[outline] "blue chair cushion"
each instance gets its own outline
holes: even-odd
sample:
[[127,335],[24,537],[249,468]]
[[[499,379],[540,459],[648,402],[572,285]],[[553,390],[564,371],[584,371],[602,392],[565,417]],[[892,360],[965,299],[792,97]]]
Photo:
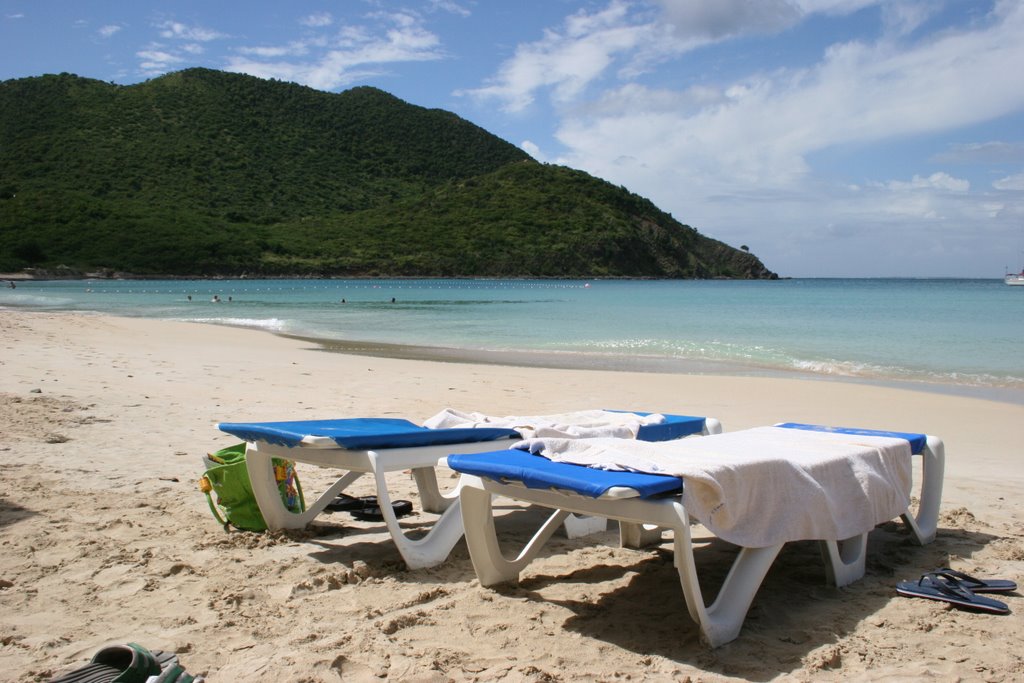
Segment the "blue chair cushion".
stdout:
[[[219,423],[218,429],[248,442],[264,442],[280,446],[295,447],[307,436],[331,437],[342,449],[359,450],[411,447],[491,441],[506,438],[520,438],[519,433],[512,429],[484,427],[441,429],[429,429],[403,419],[385,418],[348,418],[342,419],[248,423]],[[661,441],[675,439],[703,431],[705,418],[665,414],[665,421],[660,424],[641,426],[637,439],[648,441]]]
[[572,464],[555,462],[522,450],[511,449],[474,454],[450,454],[447,459],[449,467],[459,472],[504,482],[513,481],[520,482],[529,488],[540,489],[562,489],[597,498],[613,487],[626,487],[636,490],[641,498],[648,498],[662,494],[682,491],[682,479],[678,477],[625,471],[610,471]]
[[926,444],[927,436],[923,434],[863,429],[855,428],[832,427],[797,423],[784,423],[775,426],[785,428],[840,433],[853,435],[876,436],[905,439],[910,443],[913,454],[921,454]]
[[[705,424],[705,417],[700,417],[663,414],[665,421],[661,423],[641,426],[638,431],[637,440],[653,442],[673,440],[694,434],[699,434],[703,431]],[[631,412],[638,415],[648,415],[648,413],[633,411],[608,411],[612,412]]]
[[428,429],[403,419],[379,418],[350,418],[321,420],[250,423],[219,423],[219,429],[247,442],[264,442],[280,446],[295,447],[307,436],[330,437],[339,447],[351,450],[364,450],[419,447],[427,446],[492,441],[505,438],[519,438],[519,434],[513,430],[501,428],[476,428]]

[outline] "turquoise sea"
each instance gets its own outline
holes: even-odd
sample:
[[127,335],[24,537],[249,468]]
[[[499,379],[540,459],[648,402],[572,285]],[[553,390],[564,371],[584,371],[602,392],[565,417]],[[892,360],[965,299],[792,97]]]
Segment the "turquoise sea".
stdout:
[[[910,383],[925,388],[1024,402],[1024,287],[1008,287],[999,280],[918,279],[798,279],[774,281],[434,280],[152,280],[24,281],[0,291],[0,307],[94,312],[250,327],[339,343],[344,348],[369,351],[382,344],[416,348],[421,353],[447,348],[447,354],[545,365],[742,374],[796,374],[857,381]],[[402,356],[402,350],[389,347],[387,352]]]

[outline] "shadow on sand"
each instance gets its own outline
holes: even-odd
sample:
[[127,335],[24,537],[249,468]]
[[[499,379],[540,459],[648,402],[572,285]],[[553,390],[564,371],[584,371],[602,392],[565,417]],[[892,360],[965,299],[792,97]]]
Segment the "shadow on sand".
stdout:
[[[895,594],[895,582],[919,577],[921,573],[968,559],[1000,536],[952,527],[940,528],[934,543],[919,547],[897,521],[878,526],[870,535],[865,577],[841,589],[826,584],[825,566],[816,542],[792,542],[783,549],[754,599],[738,639],[712,651],[700,643],[698,629],[688,615],[674,563],[670,536],[659,546],[638,551],[616,549],[615,524],[602,534],[572,541],[557,533],[537,558],[554,558],[571,553],[592,553],[593,564],[559,573],[539,573],[540,561],[526,569],[518,586],[496,586],[496,595],[562,607],[571,613],[560,625],[565,630],[645,656],[657,656],[719,674],[766,681],[806,667],[808,655],[824,645],[835,644],[894,600],[905,600]],[[476,579],[465,544],[461,541],[441,568],[408,571],[383,525],[358,525],[336,515],[328,523],[318,522],[295,537],[320,547],[309,555],[324,564],[366,562],[374,575],[390,575],[405,583],[439,584]],[[705,597],[710,601],[725,578],[736,554],[736,547],[710,535],[695,538],[695,552]],[[547,512],[543,509],[500,505],[502,544],[508,554],[527,540]],[[403,527],[412,532],[427,532],[434,516],[416,516],[403,521]],[[815,665],[822,669],[838,667],[841,663],[825,659]]]
[[[754,600],[738,639],[712,651],[700,644],[698,629],[688,614],[672,559],[671,542],[638,555],[638,561],[625,569],[625,584],[622,565],[597,564],[560,575],[532,574],[517,586],[500,589],[503,594],[560,605],[573,613],[561,625],[567,630],[644,655],[655,655],[724,675],[740,675],[751,680],[770,680],[803,667],[808,654],[822,646],[836,642],[896,598],[895,583],[949,564],[951,557],[968,558],[998,537],[989,534],[959,529],[940,529],[935,543],[921,547],[912,542],[899,524],[889,523],[874,530],[869,538],[868,563],[864,578],[842,589],[827,585],[823,561],[816,542],[789,543],[780,554]],[[735,557],[736,548],[714,537],[699,540],[696,555],[706,599],[711,601]],[[580,599],[551,598],[543,595],[557,585],[564,595],[564,584],[573,584]],[[600,585],[613,580],[619,584],[611,590],[602,592]],[[820,668],[838,667],[838,662],[823,661]]]
[[30,510],[8,500],[0,496],[0,527],[11,525],[21,521],[38,515],[38,512]]

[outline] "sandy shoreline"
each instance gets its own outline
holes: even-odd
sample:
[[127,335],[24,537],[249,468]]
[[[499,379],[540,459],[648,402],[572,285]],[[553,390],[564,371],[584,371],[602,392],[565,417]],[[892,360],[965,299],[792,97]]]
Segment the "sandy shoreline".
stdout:
[[422,346],[388,343],[330,339],[284,334],[280,336],[307,342],[325,351],[338,353],[400,359],[568,370],[585,370],[765,378],[844,382],[919,392],[936,393],[1024,405],[1024,391],[1008,387],[946,384],[863,376],[834,375],[743,364],[735,362],[688,359],[657,356],[628,356],[594,353],[496,350]]
[[[1017,461],[1024,434],[1024,405],[892,387],[799,379],[518,367],[317,352],[313,343],[247,330],[143,319],[4,311],[0,365],[0,543],[0,681],[42,680],[81,662],[106,643],[131,641],[180,653],[184,666],[215,681],[462,680],[815,680],[917,678],[1018,681],[1024,674],[1024,659],[1011,644],[1022,642],[1021,597],[1005,597],[1014,614],[1002,617],[953,610],[941,603],[896,597],[894,583],[946,564],[977,575],[1024,580],[1024,470]],[[321,517],[308,531],[285,534],[223,533],[195,485],[203,453],[233,442],[214,429],[215,422],[375,415],[422,419],[447,406],[496,414],[559,412],[597,406],[716,416],[729,431],[790,420],[929,432],[945,439],[948,461],[939,537],[932,546],[915,547],[897,523],[873,531],[867,576],[845,589],[827,587],[816,544],[794,544],[783,552],[758,595],[739,639],[713,652],[701,647],[682,601],[668,542],[659,551],[621,551],[611,533],[596,539],[555,539],[552,552],[530,566],[520,587],[493,591],[478,587],[463,543],[441,568],[409,572],[380,528],[339,514]],[[698,561],[714,583],[732,560],[728,547],[715,540],[698,551]],[[400,496],[415,500],[410,478],[401,474],[388,481]],[[304,485],[314,490],[326,473],[301,470]],[[434,518],[423,512],[409,519],[414,527]]]

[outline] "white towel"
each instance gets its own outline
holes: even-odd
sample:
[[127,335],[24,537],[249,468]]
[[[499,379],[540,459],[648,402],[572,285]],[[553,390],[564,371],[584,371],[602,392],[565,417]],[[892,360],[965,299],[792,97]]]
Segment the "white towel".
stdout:
[[655,443],[609,439],[568,440],[564,439],[529,439],[515,445],[553,460],[616,470],[627,470],[683,477],[683,503],[689,513],[722,539],[744,547],[762,547],[795,540],[842,540],[868,531],[876,525],[896,517],[907,510],[912,479],[911,452],[908,442],[901,439],[765,427],[699,438]]
[[641,415],[600,410],[579,411],[560,414],[528,416],[490,416],[475,412],[468,413],[448,408],[425,421],[423,425],[428,428],[501,427],[517,430],[524,439],[539,438],[564,438],[569,439],[610,437],[624,439],[636,439],[640,426],[663,423],[666,419],[662,414]]

